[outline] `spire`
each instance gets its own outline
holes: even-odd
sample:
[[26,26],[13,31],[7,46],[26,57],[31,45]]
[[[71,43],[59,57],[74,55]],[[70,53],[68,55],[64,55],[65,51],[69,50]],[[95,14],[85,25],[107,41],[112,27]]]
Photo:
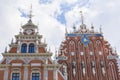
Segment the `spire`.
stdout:
[[81,21],[82,25],[81,23],[80,27],[82,30],[86,30],[86,24],[85,26],[84,21],[82,11],[80,11],[81,15]]
[[7,53],[7,47],[5,47],[5,51],[3,52]]
[[82,11],[80,11],[81,16],[81,20],[82,26],[84,24],[83,15]]
[[[37,33],[39,33],[39,28],[37,26]],[[39,23],[36,25],[39,26]]]
[[11,44],[13,44],[13,39],[12,37]]
[[91,29],[94,30],[93,22],[91,25]]
[[65,34],[68,34],[67,27],[65,27]]
[[28,14],[29,20],[30,22],[32,17],[33,17],[32,12],[32,5],[31,3],[30,9],[29,16]]
[[115,46],[115,54],[117,54],[117,51]]
[[100,32],[102,35],[102,29],[101,26],[103,25],[100,25]]
[[75,24],[74,23],[73,27],[74,33],[76,30]]
[[46,39],[44,39],[44,44],[46,44]]

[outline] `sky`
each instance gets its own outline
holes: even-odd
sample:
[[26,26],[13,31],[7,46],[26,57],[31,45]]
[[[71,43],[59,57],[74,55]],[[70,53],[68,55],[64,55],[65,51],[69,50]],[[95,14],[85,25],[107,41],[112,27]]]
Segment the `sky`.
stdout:
[[[80,23],[81,25],[80,11],[82,11],[84,16],[84,22],[87,26],[87,28],[91,28],[91,24],[93,24],[96,31],[99,31],[100,26],[102,27],[102,31],[105,39],[106,40],[110,43],[112,47],[117,49],[118,54],[120,55],[120,35],[119,37],[120,31],[120,0],[0,0],[0,53],[4,53],[5,47],[7,47],[9,51],[9,44],[10,44],[13,37],[14,41],[15,41],[14,35],[17,35],[19,32],[21,28],[21,25],[23,25],[28,22],[28,17],[25,15],[29,13],[30,9],[30,5],[32,4],[32,11],[34,16],[32,19],[33,23],[39,26],[39,33],[44,36],[43,37],[42,41],[46,40],[46,42],[48,45],[47,47],[51,49],[51,52],[55,53],[55,49],[58,49],[61,42],[62,41],[64,40],[65,36],[65,28],[67,28],[69,33],[70,31],[74,30],[72,29],[75,24],[76,28],[79,28]],[[0,59],[2,59],[2,57],[0,54]]]

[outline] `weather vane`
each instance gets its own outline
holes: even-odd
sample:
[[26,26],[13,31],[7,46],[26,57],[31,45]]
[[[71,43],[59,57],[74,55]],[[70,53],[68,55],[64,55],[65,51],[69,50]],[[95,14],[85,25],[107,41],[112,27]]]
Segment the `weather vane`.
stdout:
[[32,3],[30,7],[30,12],[28,16],[31,21],[32,16],[33,18],[32,11]]

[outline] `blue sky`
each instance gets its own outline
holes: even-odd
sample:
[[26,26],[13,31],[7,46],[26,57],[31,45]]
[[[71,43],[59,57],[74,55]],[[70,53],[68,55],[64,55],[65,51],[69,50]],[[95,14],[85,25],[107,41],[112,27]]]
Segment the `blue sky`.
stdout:
[[112,47],[117,49],[118,54],[120,55],[120,36],[119,38],[120,30],[119,24],[120,26],[120,1],[118,0],[74,0],[0,0],[0,25],[1,23],[0,32],[0,38],[1,36],[0,43],[1,41],[0,48],[0,53],[3,53],[6,46],[8,47],[9,49],[8,44],[10,44],[12,38],[14,38],[14,42],[15,40],[14,35],[17,35],[19,32],[21,27],[20,26],[24,24],[28,21],[27,14],[29,13],[31,2],[32,4],[32,9],[34,17],[32,19],[35,24],[39,26],[39,31],[42,36],[43,34],[43,38],[42,40],[43,42],[45,38],[48,45],[48,49],[50,47],[53,53],[55,49],[56,48],[58,49],[61,42],[62,41],[64,40],[65,32],[65,27],[67,27],[68,31],[69,32],[73,30],[72,28],[74,24],[78,30],[79,26],[81,23],[80,13],[79,13],[82,9],[84,16],[84,22],[87,26],[87,28],[91,28],[91,24],[92,22],[94,26],[96,31],[99,31],[100,25],[102,25],[102,29],[105,40],[106,40],[110,43]]

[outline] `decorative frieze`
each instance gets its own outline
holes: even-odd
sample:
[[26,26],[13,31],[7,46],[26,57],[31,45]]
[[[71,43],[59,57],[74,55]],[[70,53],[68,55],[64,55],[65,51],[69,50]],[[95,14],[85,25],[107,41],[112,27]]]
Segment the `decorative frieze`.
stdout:
[[22,66],[22,63],[12,63],[12,66],[17,66],[18,67]]
[[31,66],[41,66],[41,63],[31,63]]

